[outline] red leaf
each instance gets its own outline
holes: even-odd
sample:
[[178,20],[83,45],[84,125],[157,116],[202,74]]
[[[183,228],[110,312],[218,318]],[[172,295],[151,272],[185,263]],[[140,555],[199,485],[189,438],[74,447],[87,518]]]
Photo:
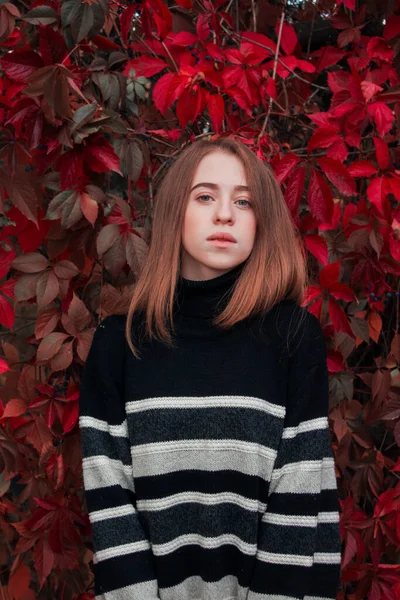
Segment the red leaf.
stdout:
[[313,216],[322,223],[329,222],[331,221],[333,212],[333,198],[331,189],[324,177],[317,171],[313,170],[311,178],[308,187],[308,202]]
[[390,253],[393,258],[398,262],[400,262],[400,240],[396,238],[394,232],[391,232],[389,239],[389,243]]
[[143,55],[127,62],[124,68],[123,73],[127,78],[132,68],[135,72],[136,77],[142,76],[146,77],[150,77],[160,72],[168,67],[167,63],[163,60],[156,57]]
[[[133,15],[138,10],[137,3],[133,3],[127,6],[120,15],[119,19],[120,23],[121,37],[125,44],[128,44],[129,31],[131,27]],[[93,42],[93,37],[92,40]]]
[[[355,539],[351,531],[347,529],[346,536],[346,541],[343,559],[342,564],[342,569],[349,564],[354,556],[356,555],[357,551],[357,544]],[[347,425],[346,428],[347,430]]]
[[178,101],[176,109],[177,115],[182,128],[183,130],[189,122],[193,122],[200,113],[203,112],[207,99],[208,92],[203,88],[199,86],[195,93],[193,90],[185,89]]
[[[296,32],[293,26],[285,22],[283,24],[282,30],[281,41],[280,39],[281,46],[284,51],[286,55],[292,55],[298,43],[298,40]],[[275,28],[276,35],[278,36],[280,25],[279,21]]]
[[28,593],[31,578],[31,574],[30,569],[25,562],[21,562],[16,569],[10,576],[7,588],[11,598],[24,598],[27,591]]
[[270,77],[267,82],[266,85],[266,91],[267,95],[271,97],[275,100],[277,96],[276,87],[276,81],[271,77]]
[[27,406],[23,400],[16,398],[18,399],[11,399],[5,407],[4,412],[2,416],[2,419],[11,417],[15,417],[19,416],[23,414],[27,411]]
[[372,583],[368,596],[368,600],[383,600],[383,596],[381,594],[381,588],[378,582],[374,580],[373,579]]
[[348,167],[348,171],[352,177],[364,177],[368,178],[372,175],[375,175],[378,171],[376,167],[370,161],[366,160],[359,160],[354,162]]
[[93,227],[98,215],[98,205],[96,201],[87,193],[83,192],[80,199],[81,207],[82,212],[86,218],[91,224]]
[[354,195],[357,193],[356,185],[354,180],[349,173],[346,167],[338,160],[327,157],[322,157],[316,160],[318,164],[331,182],[340,191],[344,194],[349,196]]
[[200,41],[203,43],[205,43],[209,37],[211,31],[209,21],[209,16],[206,12],[198,16],[196,24],[196,32]]
[[318,62],[316,66],[316,72],[319,73],[338,63],[342,59],[344,55],[343,51],[333,46],[327,46],[322,48],[320,56]]
[[374,142],[377,159],[380,169],[385,170],[389,166],[390,160],[390,155],[388,146],[386,142],[379,138],[374,137],[373,140]]
[[90,41],[96,45],[100,50],[120,50],[120,46],[108,38],[100,35],[96,35],[92,37]]
[[75,426],[78,420],[79,414],[79,407],[77,402],[73,402],[65,406],[61,420],[63,428],[64,433],[69,433]]
[[242,30],[241,35],[242,39],[251,41],[256,42],[264,47],[268,50],[269,55],[274,55],[277,47],[275,42],[263,34],[255,32],[243,31]]
[[187,81],[187,77],[178,75],[175,73],[167,73],[160,78],[155,85],[152,92],[153,100],[156,107],[164,117],[167,109],[172,105],[176,98],[176,96],[182,92]]
[[36,273],[41,272],[48,268],[50,264],[46,257],[39,253],[30,253],[28,254],[22,255],[14,259],[11,266],[15,269],[22,272],[27,273]]
[[400,15],[393,15],[389,18],[388,18],[383,31],[383,35],[386,40],[390,40],[400,34]]
[[119,157],[115,152],[113,147],[108,140],[101,135],[97,135],[89,139],[84,151],[83,157],[85,162],[92,171],[99,173],[107,172],[110,170],[114,171],[121,175],[122,175],[119,165]]
[[[5,296],[0,295],[0,323],[10,329],[13,327],[15,319],[15,312],[13,307]],[[1,367],[0,370],[1,373]]]
[[[296,57],[291,55],[292,56],[283,56],[278,64],[277,69],[277,74],[284,79],[290,74],[290,72],[295,70],[297,66],[297,59]],[[287,67],[289,68],[285,68],[285,66]]]
[[361,84],[361,90],[364,98],[366,102],[370,102],[372,98],[378,94],[379,92],[383,90],[384,89],[380,86],[370,81],[362,81]]
[[395,196],[398,201],[400,201],[400,179],[398,178],[393,178],[389,179],[386,179],[386,186],[387,194],[389,191]]
[[288,153],[280,160],[276,157],[277,160],[272,161],[271,164],[277,179],[280,184],[288,177],[301,160],[296,154]]
[[307,248],[319,261],[319,262],[325,266],[328,264],[328,249],[326,241],[320,235],[316,234],[304,235],[304,242]]
[[208,108],[213,128],[216,134],[218,134],[221,132],[224,115],[224,102],[223,97],[219,94],[210,94],[208,101]]
[[351,329],[346,315],[344,311],[340,305],[333,298],[329,297],[328,303],[330,316],[333,326],[336,331],[341,332],[347,333],[350,337],[354,339],[355,337]]
[[61,63],[68,53],[68,49],[64,38],[58,30],[54,30],[50,25],[45,26],[39,26],[39,33],[38,31],[40,53],[43,59],[45,65]]
[[43,67],[43,60],[39,54],[30,50],[16,50],[4,55],[0,62],[8,78],[19,83],[26,83],[26,80],[39,68]]
[[52,301],[59,295],[60,289],[59,281],[55,274],[53,270],[49,271],[46,271],[41,274],[38,279],[36,287],[36,293],[38,305],[41,309],[42,308]]
[[190,45],[196,45],[198,42],[198,37],[193,34],[186,31],[181,31],[173,36],[172,40],[172,44],[179,46],[186,47]]
[[382,61],[391,62],[393,59],[394,53],[394,49],[389,47],[386,41],[380,37],[376,36],[369,39],[367,46],[367,54],[370,60],[377,58]]
[[150,5],[153,12],[153,18],[155,22],[158,36],[163,40],[171,30],[172,26],[172,17],[171,13],[166,5],[162,0],[147,0],[145,5]]
[[85,182],[85,176],[83,156],[84,148],[75,146],[73,149],[60,155],[59,159],[55,163],[56,169],[60,171],[60,176],[61,190],[73,189],[77,186],[82,186]]
[[304,166],[301,166],[295,170],[290,177],[286,185],[284,196],[287,204],[293,216],[297,215],[298,209],[302,196],[304,192],[305,168]]
[[340,260],[335,261],[335,262],[328,265],[321,270],[319,279],[321,287],[329,290],[331,286],[338,281],[340,272]]
[[323,292],[321,288],[318,286],[309,285],[306,289],[304,298],[303,305],[307,305],[308,304],[312,301],[321,296]]
[[370,203],[375,205],[381,214],[383,214],[383,202],[386,195],[386,186],[385,177],[376,177],[371,180],[367,189],[367,197]]
[[10,370],[10,369],[7,363],[2,359],[0,359],[0,374],[6,372]]
[[329,293],[335,298],[344,300],[350,302],[357,300],[357,299],[353,291],[347,285],[340,282],[336,282],[331,285],[329,289]]
[[316,148],[326,148],[332,145],[336,141],[341,140],[340,135],[335,130],[326,128],[317,128],[314,132],[308,143],[308,153],[309,153]]
[[296,65],[301,71],[309,73],[315,73],[316,69],[314,65],[309,61],[304,60],[300,59],[297,59],[297,65]]
[[177,4],[182,7],[190,10],[192,7],[192,0],[176,0]]
[[348,149],[346,145],[342,139],[339,139],[330,146],[327,150],[327,157],[337,160],[342,163],[347,160],[348,154]]
[[376,102],[367,106],[369,112],[372,116],[374,120],[377,130],[380,136],[383,137],[389,132],[392,126],[395,117],[390,109],[387,105],[382,102]]
[[64,341],[69,337],[67,334],[60,332],[53,332],[47,336],[41,341],[37,350],[37,361],[46,361],[55,356],[60,349]]
[[0,280],[10,271],[11,264],[16,257],[16,253],[14,249],[11,249],[7,251],[0,245]]
[[308,307],[308,311],[313,314],[320,322],[321,320],[323,298],[321,297],[320,299],[316,300],[313,304]]
[[41,588],[53,568],[54,564],[54,555],[49,545],[48,541],[44,538],[40,538],[36,544],[34,550],[33,554],[34,564],[35,570],[38,576]]

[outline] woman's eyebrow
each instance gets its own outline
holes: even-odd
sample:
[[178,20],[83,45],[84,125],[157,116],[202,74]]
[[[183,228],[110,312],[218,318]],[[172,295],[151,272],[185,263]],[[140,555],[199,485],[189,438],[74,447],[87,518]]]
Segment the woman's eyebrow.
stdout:
[[[207,187],[216,190],[220,189],[220,187],[218,184],[207,182],[201,182],[192,187],[193,188],[189,191],[191,192],[198,187]],[[242,185],[238,185],[234,186],[234,191],[249,191],[249,190],[248,186]]]

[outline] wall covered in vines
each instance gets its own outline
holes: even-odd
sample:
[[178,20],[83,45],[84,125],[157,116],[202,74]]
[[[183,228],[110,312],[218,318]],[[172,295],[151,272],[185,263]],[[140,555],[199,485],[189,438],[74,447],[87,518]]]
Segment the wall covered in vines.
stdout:
[[273,0],[143,0],[136,3],[101,0],[0,1],[0,523],[0,600],[91,600],[93,591],[91,530],[84,503],[78,425],[79,381],[96,325],[109,314],[126,312],[135,278],[147,256],[155,182],[180,149],[202,137],[235,136],[273,168],[308,253],[311,282],[304,305],[320,319],[326,339],[330,387],[330,422],[340,497],[343,552],[340,600],[395,600],[400,598],[400,378],[399,374],[400,242],[400,0],[289,1]]

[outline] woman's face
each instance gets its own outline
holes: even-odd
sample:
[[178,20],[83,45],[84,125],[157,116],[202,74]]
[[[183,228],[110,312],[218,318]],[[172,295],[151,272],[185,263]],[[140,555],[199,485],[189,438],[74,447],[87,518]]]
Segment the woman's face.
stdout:
[[[202,159],[194,175],[185,215],[182,234],[182,262],[181,275],[187,279],[197,280],[210,279],[229,271],[247,259],[253,248],[256,231],[256,221],[242,163],[236,156],[220,151],[214,151]],[[224,241],[208,238],[217,235],[230,235],[235,241]]]

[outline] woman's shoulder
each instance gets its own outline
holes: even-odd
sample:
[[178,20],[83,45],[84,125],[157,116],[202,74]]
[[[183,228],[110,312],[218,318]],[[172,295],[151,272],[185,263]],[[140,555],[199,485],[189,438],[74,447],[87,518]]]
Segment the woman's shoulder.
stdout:
[[99,352],[105,356],[109,356],[111,352],[116,353],[125,351],[124,344],[126,323],[127,315],[113,314],[105,317],[100,321],[95,329],[92,345]]
[[286,351],[289,357],[294,354],[310,348],[313,344],[320,346],[324,339],[323,332],[319,319],[312,313],[292,299],[283,299],[272,307],[263,320],[263,326],[268,328],[277,338],[278,345]]

